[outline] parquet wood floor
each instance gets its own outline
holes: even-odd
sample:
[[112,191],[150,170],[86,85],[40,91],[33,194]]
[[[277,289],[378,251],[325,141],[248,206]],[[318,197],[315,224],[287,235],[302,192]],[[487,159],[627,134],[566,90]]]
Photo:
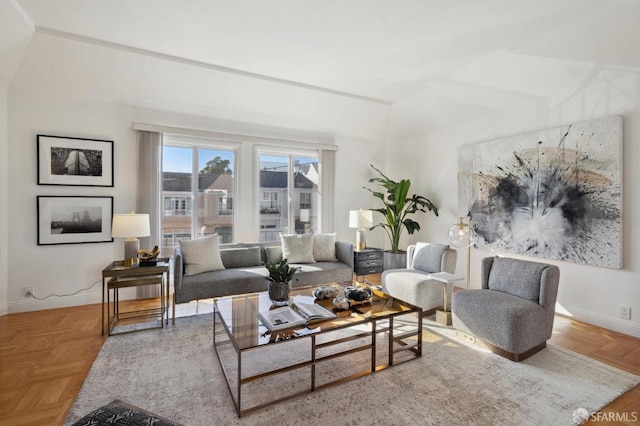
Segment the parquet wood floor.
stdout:
[[[0,317],[0,426],[33,425],[61,425],[105,339],[100,332],[100,304],[7,315]],[[636,374],[640,375],[640,339],[565,318],[557,316],[551,343]],[[625,413],[630,420],[633,412],[640,422],[640,385],[611,403],[602,412]],[[158,305],[157,300],[127,302],[126,309],[136,309]],[[633,425],[639,422],[607,421],[601,424]],[[375,277],[367,277],[370,281],[375,282]],[[154,329],[143,332],[153,333]]]

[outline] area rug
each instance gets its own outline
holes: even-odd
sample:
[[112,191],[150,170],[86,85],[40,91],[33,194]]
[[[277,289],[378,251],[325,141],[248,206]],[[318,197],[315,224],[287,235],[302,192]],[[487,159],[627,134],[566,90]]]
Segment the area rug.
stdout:
[[212,344],[212,314],[179,318],[174,326],[163,329],[109,337],[98,355],[66,420],[67,425],[115,399],[120,399],[174,421],[191,426],[218,424],[233,425],[257,424],[354,425],[366,424],[393,425],[489,424],[496,425],[573,425],[588,413],[595,412],[623,393],[640,383],[640,377],[551,345],[523,362],[514,363],[491,353],[481,351],[455,335],[455,330],[425,319],[423,357],[346,383],[314,392],[238,418]]

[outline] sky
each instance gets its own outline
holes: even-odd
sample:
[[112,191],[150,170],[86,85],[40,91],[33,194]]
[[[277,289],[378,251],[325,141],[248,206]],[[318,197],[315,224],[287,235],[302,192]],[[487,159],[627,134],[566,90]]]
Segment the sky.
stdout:
[[[163,170],[173,172],[191,172],[191,165],[192,161],[191,156],[192,151],[191,148],[187,148],[164,146],[163,149]],[[230,160],[229,168],[233,171],[234,165],[234,151],[199,149],[199,163],[198,170],[202,170],[206,163],[217,156],[221,157],[222,160]]]

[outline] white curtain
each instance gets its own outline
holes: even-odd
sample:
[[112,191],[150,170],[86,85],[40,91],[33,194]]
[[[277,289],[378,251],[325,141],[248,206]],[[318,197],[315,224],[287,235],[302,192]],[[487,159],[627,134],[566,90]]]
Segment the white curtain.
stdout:
[[[156,245],[161,247],[161,219],[160,215],[161,199],[162,142],[162,133],[145,131],[138,131],[139,164],[138,169],[137,207],[136,212],[141,213],[148,213],[150,221],[150,237],[140,238],[140,247],[150,250]],[[158,286],[145,286],[138,288],[137,295],[138,299],[160,297]]]
[[336,161],[335,151],[323,149],[320,152],[320,169],[321,183],[320,187],[321,195],[320,199],[321,203],[320,209],[321,215],[321,220],[320,229],[324,232],[335,232],[334,212],[335,206],[334,200],[335,194],[335,175],[336,171],[335,166]]

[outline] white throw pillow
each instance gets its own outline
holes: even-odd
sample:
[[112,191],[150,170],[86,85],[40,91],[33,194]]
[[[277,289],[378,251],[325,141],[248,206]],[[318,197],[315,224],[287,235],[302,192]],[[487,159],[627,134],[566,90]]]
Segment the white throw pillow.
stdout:
[[194,240],[183,240],[179,241],[180,247],[183,254],[185,265],[185,275],[193,275],[205,272],[220,270],[225,269],[220,255],[218,235],[213,235],[208,237]]
[[280,234],[282,246],[282,258],[287,259],[289,263],[314,263],[315,261],[313,254],[313,234]]
[[316,262],[325,261],[333,262],[338,260],[335,255],[335,251],[336,233],[330,234],[313,234],[313,257]]

